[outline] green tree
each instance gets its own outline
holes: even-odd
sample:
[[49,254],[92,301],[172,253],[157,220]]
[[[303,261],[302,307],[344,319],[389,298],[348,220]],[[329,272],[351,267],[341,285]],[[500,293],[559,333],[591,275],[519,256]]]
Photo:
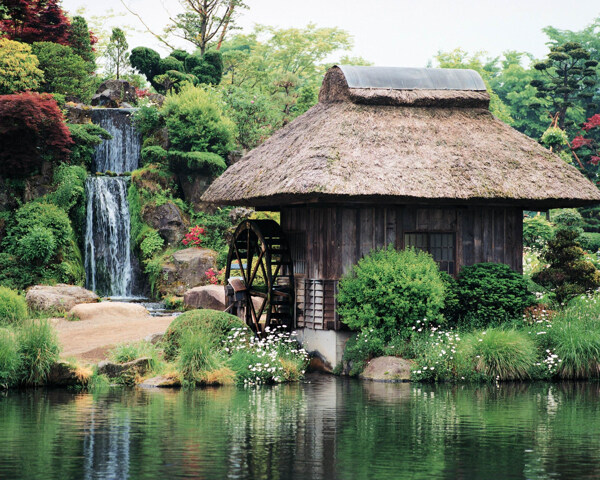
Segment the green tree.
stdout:
[[116,79],[120,79],[122,73],[129,65],[129,55],[127,51],[129,47],[124,31],[120,28],[116,27],[113,28],[109,43],[106,50],[105,55],[107,59],[107,71],[112,75],[116,75]]
[[199,49],[201,56],[205,54],[211,44],[215,44],[216,49],[219,50],[227,32],[235,27],[236,14],[242,9],[248,8],[244,0],[182,0],[186,12],[175,17],[173,24],[168,27],[169,31],[194,44]]
[[445,68],[472,69],[478,72],[481,76],[487,88],[490,98],[490,112],[507,124],[511,125],[515,122],[511,115],[510,109],[492,88],[491,83],[493,78],[498,75],[499,70],[498,65],[499,58],[484,58],[485,52],[479,51],[471,55],[459,47],[449,52],[438,52],[435,59],[440,68]]
[[33,54],[30,46],[24,43],[9,40],[5,38],[0,38],[0,94],[9,94],[21,91],[30,90],[36,90],[43,79],[43,72],[38,68],[39,64],[37,57]]
[[89,73],[95,72],[96,68],[95,55],[93,50],[92,39],[87,22],[82,16],[76,16],[71,20],[69,43],[74,53],[81,57],[87,64]]
[[589,90],[594,88],[598,81],[596,74],[597,60],[591,59],[590,52],[577,42],[567,42],[567,43],[551,47],[547,59],[534,65],[535,69],[544,73],[544,78],[531,80],[530,84],[537,89],[538,98],[549,100],[551,116],[557,116],[557,124],[559,128],[563,129],[573,123],[566,120],[568,109],[576,107],[576,97],[583,98],[582,94],[588,98]]
[[231,120],[226,117],[221,107],[221,99],[217,92],[209,88],[197,87],[189,84],[183,86],[178,95],[169,95],[165,101],[162,110],[168,132],[171,149],[183,152],[210,152],[225,157],[233,148],[235,126]]
[[76,55],[70,47],[50,42],[40,42],[32,44],[33,52],[39,60],[40,66],[44,73],[44,81],[41,86],[41,91],[51,93],[56,93],[70,97],[74,97],[84,102],[89,102],[93,93],[93,81],[89,74],[89,66],[80,56]]

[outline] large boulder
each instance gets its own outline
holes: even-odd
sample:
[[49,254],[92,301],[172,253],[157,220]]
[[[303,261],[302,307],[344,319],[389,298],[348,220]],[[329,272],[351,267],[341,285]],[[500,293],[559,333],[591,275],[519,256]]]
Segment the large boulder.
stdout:
[[59,360],[51,366],[46,383],[51,386],[66,386],[85,385],[87,384],[92,373],[89,368],[75,366],[65,360]]
[[193,288],[185,292],[184,297],[184,307],[191,309],[207,309],[224,311],[226,307],[225,288],[220,285],[207,285]]
[[206,175],[194,174],[192,175],[191,174],[179,174],[179,181],[186,201],[194,206],[196,210],[205,211],[214,210],[214,206],[202,201],[201,198],[214,179],[214,177],[210,175]]
[[137,97],[135,87],[125,80],[110,79],[102,83],[93,97],[91,102],[92,106],[97,106],[111,108],[117,108],[121,106],[123,102],[134,104],[137,102]]
[[144,206],[142,213],[143,221],[158,231],[159,235],[171,246],[180,245],[189,228],[189,223],[179,208],[172,202],[169,201],[159,206],[151,204]]
[[182,295],[191,288],[208,284],[209,280],[205,272],[211,268],[216,269],[217,252],[210,249],[193,247],[177,251],[172,255],[169,261],[163,264],[157,287],[158,292],[163,296],[168,295]]
[[69,312],[69,317],[75,320],[100,320],[121,319],[126,320],[141,319],[149,317],[149,312],[143,305],[125,302],[103,302],[92,304],[82,304],[74,306]]
[[45,311],[67,312],[77,305],[98,302],[99,298],[95,293],[82,287],[72,285],[58,284],[54,286],[38,285],[29,288],[26,295],[26,299],[29,307],[34,310]]
[[362,379],[383,382],[399,382],[410,381],[411,366],[413,362],[398,357],[386,356],[375,358],[369,362],[367,366],[361,374],[360,377]]
[[74,124],[80,124],[91,123],[91,116],[92,110],[90,106],[79,103],[66,103],[65,106],[67,121]]

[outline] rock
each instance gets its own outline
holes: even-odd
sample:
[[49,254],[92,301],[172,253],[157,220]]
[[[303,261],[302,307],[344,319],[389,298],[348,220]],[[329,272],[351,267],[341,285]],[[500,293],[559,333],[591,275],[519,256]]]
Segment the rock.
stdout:
[[134,104],[137,102],[137,97],[135,87],[125,80],[110,79],[102,83],[93,97],[91,102],[92,106],[98,106],[112,108],[117,108],[121,106],[123,102]]
[[37,285],[29,288],[27,292],[26,298],[28,305],[31,309],[42,311],[48,311],[67,312],[77,305],[98,302],[99,298],[95,293],[82,287],[72,285],[60,284],[53,286]]
[[29,202],[37,198],[44,196],[54,190],[53,183],[53,165],[49,162],[43,162],[40,169],[40,173],[36,175],[30,176],[25,179],[25,183],[23,195],[23,202]]
[[97,366],[97,370],[98,374],[103,374],[110,378],[114,378],[126,375],[144,375],[150,368],[150,357],[141,357],[141,358],[122,364],[105,361],[100,362]]
[[52,365],[48,374],[46,385],[55,386],[63,386],[86,385],[91,372],[84,372],[88,375],[81,375],[81,372],[78,372],[76,367],[72,366],[68,361],[60,360]]
[[91,123],[91,115],[92,109],[88,106],[81,103],[66,103],[65,105],[67,121],[74,124],[80,124]]
[[181,386],[181,383],[179,379],[176,375],[163,375],[155,377],[142,381],[138,386],[142,388],[176,388]]
[[130,109],[131,108],[135,108],[132,105],[126,102],[122,102],[120,106],[122,107],[120,108],[126,108]]
[[156,104],[158,107],[162,107],[163,104],[166,98],[164,95],[157,93],[150,93],[147,97],[151,102]]
[[410,375],[412,362],[398,357],[385,356],[383,357],[378,357],[370,361],[360,376],[361,379],[383,382],[399,382],[410,381]]
[[162,339],[164,335],[159,333],[155,333],[155,334],[148,335],[148,336],[144,338],[144,340],[152,344],[156,344],[160,342]]
[[216,285],[207,285],[193,288],[185,292],[184,297],[184,305],[186,308],[197,309],[207,309],[223,311],[226,307],[225,292],[224,286]]
[[218,255],[216,251],[205,248],[192,247],[177,251],[172,256],[173,264],[178,272],[176,274],[179,281],[183,282],[188,288],[187,289],[202,285],[206,285],[209,281],[205,273],[209,268],[217,269],[216,262]]
[[145,222],[158,231],[159,235],[169,244],[173,246],[180,245],[185,235],[188,231],[189,223],[179,208],[174,203],[169,201],[162,205],[156,206],[151,204],[144,207],[142,211],[142,217]]
[[180,185],[181,185],[184,195],[186,201],[194,205],[196,211],[206,211],[214,208],[215,207],[200,200],[202,196],[215,178],[212,176],[207,176],[196,174],[191,175],[185,174],[179,174],[178,176]]
[[69,312],[69,317],[75,320],[110,319],[121,318],[125,321],[135,319],[149,317],[149,313],[146,308],[139,304],[123,302],[101,302],[93,304],[82,304],[74,306]]

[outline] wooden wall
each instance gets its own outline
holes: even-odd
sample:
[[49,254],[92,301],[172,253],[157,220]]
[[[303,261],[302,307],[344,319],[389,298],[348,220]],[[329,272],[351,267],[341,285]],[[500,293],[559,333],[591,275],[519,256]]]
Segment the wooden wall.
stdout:
[[505,263],[518,272],[522,272],[522,209],[513,207],[473,207],[435,208],[400,206],[362,207],[304,207],[284,207],[281,212],[281,225],[284,232],[306,232],[305,236],[295,236],[300,239],[305,239],[306,259],[306,277],[316,279],[338,279],[372,249],[392,244],[399,249],[404,248],[404,232],[456,232],[456,250],[457,274],[461,266],[484,262],[494,262]]
[[[400,249],[404,248],[404,234],[419,232],[455,233],[455,250],[456,274],[461,266],[484,262],[494,262],[505,263],[518,272],[522,272],[522,209],[513,207],[455,207],[445,208],[397,206],[362,207],[313,207],[304,206],[281,208],[281,224],[283,231],[287,234],[294,259],[306,259],[301,264],[305,274],[296,275],[296,313],[297,326],[315,329],[339,329],[344,327],[340,322],[336,312],[335,292],[339,278],[373,249],[391,244]],[[311,305],[317,296],[319,305]]]

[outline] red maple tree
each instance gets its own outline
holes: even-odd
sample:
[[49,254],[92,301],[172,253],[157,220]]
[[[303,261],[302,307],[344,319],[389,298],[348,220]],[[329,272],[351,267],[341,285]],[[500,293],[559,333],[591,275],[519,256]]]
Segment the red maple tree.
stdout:
[[0,21],[0,30],[4,31],[9,39],[29,43],[48,41],[65,45],[69,44],[70,23],[59,5],[59,0],[3,0],[3,5],[7,10],[8,18]]
[[0,175],[15,176],[25,176],[37,170],[44,160],[69,160],[70,148],[73,144],[70,133],[63,119],[63,115],[52,95],[32,92],[26,92],[21,94],[5,95],[0,95]]

